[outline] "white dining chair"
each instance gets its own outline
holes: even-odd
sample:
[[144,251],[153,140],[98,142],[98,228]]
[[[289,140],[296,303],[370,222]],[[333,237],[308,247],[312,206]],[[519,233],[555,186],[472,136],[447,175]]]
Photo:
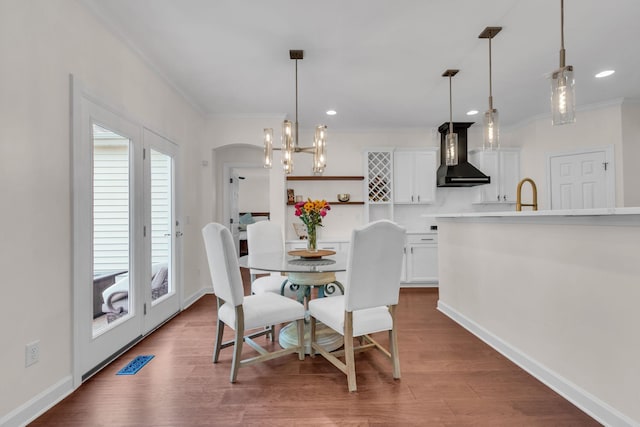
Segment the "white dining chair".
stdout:
[[[215,295],[217,299],[218,307],[217,313],[218,317],[213,358],[214,363],[218,362],[220,350],[230,346],[234,346],[230,378],[230,382],[236,382],[239,367],[261,362],[297,352],[300,360],[304,360],[304,322],[305,310],[303,305],[292,299],[273,293],[268,292],[256,295],[245,296],[233,239],[229,230],[220,224],[210,223],[203,228],[202,232]],[[269,352],[252,339],[270,333],[269,326],[292,321],[297,321],[298,339],[297,346]],[[258,352],[259,356],[240,360],[244,341]],[[222,338],[225,324],[235,331],[235,340],[223,343]],[[245,331],[259,328],[263,329],[245,337]]]
[[[247,244],[249,254],[258,254],[277,251],[284,251],[285,247],[283,235],[281,227],[276,223],[269,221],[262,221],[247,225]],[[270,272],[254,269],[250,269],[251,285],[251,290],[252,294],[261,294],[267,292],[276,293],[280,294],[284,283],[284,296],[295,298],[297,293],[290,288],[289,284],[284,282],[288,279],[279,272]],[[258,277],[257,275],[268,273],[268,275]]]
[[[352,233],[347,265],[347,278],[345,286],[345,295],[311,300],[308,305],[311,318],[311,357],[316,351],[347,375],[349,391],[357,391],[354,353],[373,348],[380,350],[391,359],[393,370],[393,378],[400,379],[396,322],[396,308],[398,303],[404,245],[406,236],[405,229],[388,220],[380,220],[356,229]],[[316,341],[316,321],[320,321],[343,336],[344,340],[344,350],[329,352]],[[387,350],[372,338],[370,334],[389,330],[389,349]],[[360,337],[358,346],[354,347],[354,337]],[[338,358],[344,356],[344,362]]]

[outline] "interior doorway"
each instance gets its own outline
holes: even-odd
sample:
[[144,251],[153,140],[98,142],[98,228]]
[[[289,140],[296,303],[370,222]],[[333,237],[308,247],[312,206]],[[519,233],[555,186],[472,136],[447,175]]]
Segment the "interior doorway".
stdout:
[[600,148],[576,151],[568,153],[556,153],[547,155],[549,191],[549,205],[551,209],[580,209],[611,208],[615,207],[615,177],[613,147]]
[[[219,222],[228,227],[232,234],[239,252],[240,241],[243,236],[242,231],[239,227],[241,214],[246,213],[263,213],[263,218],[270,217],[271,170],[263,168],[263,148],[258,146],[245,144],[232,144],[215,148],[213,154],[214,164],[216,171],[213,177],[216,188],[214,196],[215,216]],[[215,193],[223,197],[216,197]]]
[[229,199],[227,204],[229,211],[229,224],[239,255],[246,255],[246,226],[257,221],[270,217],[269,186],[269,170],[265,169],[260,165],[254,166],[230,166],[229,194]]

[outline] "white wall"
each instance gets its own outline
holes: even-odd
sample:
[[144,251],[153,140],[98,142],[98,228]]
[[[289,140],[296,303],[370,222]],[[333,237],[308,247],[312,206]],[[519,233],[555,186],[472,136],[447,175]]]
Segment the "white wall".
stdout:
[[620,186],[620,190],[622,193],[622,206],[640,206],[640,171],[640,101],[636,100],[624,100],[622,107],[622,134],[623,146],[622,151],[623,169],[622,173],[623,177],[623,181]]
[[[2,198],[0,217],[3,227],[0,243],[0,268],[3,273],[3,293],[5,302],[0,313],[0,423],[9,413],[70,376],[72,371],[72,290],[70,122],[70,74],[74,75],[89,89],[106,102],[125,111],[129,116],[179,144],[182,171],[189,171],[200,157],[194,149],[201,142],[204,119],[178,94],[115,37],[78,2],[73,0],[42,1],[26,0],[2,0],[0,4],[0,56],[3,60],[0,84],[0,191]],[[199,289],[194,252],[201,251],[198,204],[201,193],[196,174],[184,173],[180,176],[178,192],[183,217],[184,273],[185,296]],[[40,362],[28,368],[24,368],[25,344],[40,339]]]

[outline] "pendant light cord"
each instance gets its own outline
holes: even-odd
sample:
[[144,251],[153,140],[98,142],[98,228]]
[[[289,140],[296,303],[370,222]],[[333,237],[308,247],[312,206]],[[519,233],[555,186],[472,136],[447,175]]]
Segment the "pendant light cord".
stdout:
[[564,0],[561,0],[561,25],[560,29],[561,37],[560,63],[560,68],[564,68],[565,66],[565,57],[564,36]]
[[492,37],[493,36],[489,37],[489,107],[490,111],[493,111],[492,88],[492,54],[491,45]]
[[561,0],[561,49],[565,50],[564,49],[564,0]]
[[449,134],[451,134],[453,133],[452,114],[452,77],[453,76],[449,75],[449,79],[450,105],[450,117],[449,130]]
[[296,59],[295,62],[295,130],[294,147],[294,151],[298,151],[298,59]]

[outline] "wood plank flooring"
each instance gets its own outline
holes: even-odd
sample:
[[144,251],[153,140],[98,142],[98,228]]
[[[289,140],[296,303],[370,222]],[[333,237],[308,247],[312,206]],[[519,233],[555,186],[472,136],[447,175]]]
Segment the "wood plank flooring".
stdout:
[[[71,395],[33,422],[31,426],[266,426],[375,426],[388,425],[455,426],[594,426],[601,425],[436,310],[437,289],[402,289],[398,311],[400,356],[402,380],[392,380],[390,362],[375,350],[356,355],[358,392],[347,392],[346,377],[320,356],[299,361],[295,354],[261,364],[240,368],[237,384],[229,384],[231,349],[222,350],[220,362],[214,365],[211,361],[216,319],[215,299],[211,294],[204,297],[85,383]],[[115,376],[116,372],[136,356],[153,353],[156,357],[134,376]],[[378,334],[377,338],[386,345],[386,334]],[[256,339],[268,348],[265,337]],[[244,353],[249,354],[254,351],[245,346]]]

